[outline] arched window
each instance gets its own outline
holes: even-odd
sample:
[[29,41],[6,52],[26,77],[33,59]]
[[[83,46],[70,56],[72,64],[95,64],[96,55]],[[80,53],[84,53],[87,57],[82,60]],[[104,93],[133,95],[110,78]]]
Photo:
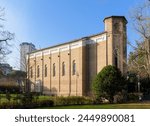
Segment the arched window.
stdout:
[[47,65],[45,65],[45,72],[44,73],[46,78],[47,76]]
[[32,66],[30,72],[31,72],[30,75],[32,79],[33,77],[33,69]]
[[65,74],[65,63],[63,61],[62,66],[62,76],[66,75]]
[[56,74],[56,67],[54,62],[53,67],[53,76],[57,75]]
[[76,64],[75,60],[73,60],[72,65],[72,74],[75,75],[76,73]]
[[38,64],[37,69],[37,77],[40,77],[40,69]]

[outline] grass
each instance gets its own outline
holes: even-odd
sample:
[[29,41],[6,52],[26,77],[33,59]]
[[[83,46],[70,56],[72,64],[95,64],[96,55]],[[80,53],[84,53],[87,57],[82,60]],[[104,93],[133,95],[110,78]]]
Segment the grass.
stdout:
[[120,104],[108,104],[94,105],[79,105],[65,106],[61,106],[47,107],[43,108],[46,109],[150,109],[150,103],[145,103],[141,102],[143,103],[134,103]]

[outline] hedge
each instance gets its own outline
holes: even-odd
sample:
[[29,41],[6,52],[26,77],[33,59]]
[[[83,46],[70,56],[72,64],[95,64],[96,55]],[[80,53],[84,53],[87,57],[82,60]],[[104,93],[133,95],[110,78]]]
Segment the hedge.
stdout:
[[93,99],[89,97],[85,97],[75,96],[61,97],[63,96],[59,97],[55,97],[51,99],[54,101],[54,106],[58,106],[73,105],[82,105],[93,104]]

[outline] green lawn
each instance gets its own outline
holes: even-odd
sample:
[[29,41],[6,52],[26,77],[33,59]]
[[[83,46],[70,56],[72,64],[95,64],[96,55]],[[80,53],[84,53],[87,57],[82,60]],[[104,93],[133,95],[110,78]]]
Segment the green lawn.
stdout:
[[43,108],[46,109],[150,109],[150,103],[129,103],[127,104],[109,104],[95,105],[80,105],[66,106],[59,106],[51,107]]

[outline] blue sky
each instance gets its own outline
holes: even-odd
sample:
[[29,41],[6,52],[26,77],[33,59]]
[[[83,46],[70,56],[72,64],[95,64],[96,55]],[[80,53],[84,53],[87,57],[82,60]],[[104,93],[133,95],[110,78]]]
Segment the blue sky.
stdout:
[[22,42],[32,42],[38,48],[42,48],[50,46],[61,43],[78,38],[86,36],[104,31],[103,19],[108,16],[117,15],[125,16],[129,22],[128,25],[128,40],[133,41],[136,37],[133,31],[130,20],[129,14],[133,7],[137,5],[142,0],[0,0],[0,6],[5,8],[5,18],[6,20],[4,24],[6,29],[14,33],[15,33],[15,39],[11,43],[12,45],[11,50],[14,52],[5,59],[14,67],[19,69],[19,44]]

